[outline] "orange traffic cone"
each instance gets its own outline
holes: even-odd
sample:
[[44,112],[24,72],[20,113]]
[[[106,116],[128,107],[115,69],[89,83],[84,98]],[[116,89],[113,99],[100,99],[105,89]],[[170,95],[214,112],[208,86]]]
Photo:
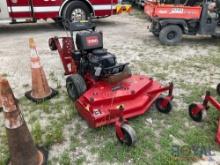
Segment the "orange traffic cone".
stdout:
[[31,51],[31,61],[32,79],[32,90],[25,93],[25,96],[29,99],[35,102],[39,103],[49,99],[53,97],[59,93],[55,90],[49,87],[46,77],[45,73],[42,66],[41,65],[40,61],[40,57],[39,57],[36,49],[36,45],[33,38],[30,38],[29,40],[29,44]]
[[0,78],[0,94],[2,101],[3,109],[5,120],[5,126],[8,139],[8,143],[10,155],[11,157],[9,165],[42,165],[46,163],[46,158],[43,153],[35,147],[32,137],[25,122],[19,107],[13,93],[7,80],[2,78]]

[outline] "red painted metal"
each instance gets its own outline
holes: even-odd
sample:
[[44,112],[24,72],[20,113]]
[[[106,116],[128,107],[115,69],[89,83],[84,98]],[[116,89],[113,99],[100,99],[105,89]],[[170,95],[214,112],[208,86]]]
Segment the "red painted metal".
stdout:
[[220,104],[215,98],[211,96],[207,96],[207,98],[206,98],[216,109],[220,111]]
[[[102,126],[107,124],[111,124],[117,121],[119,108],[122,104],[124,108],[123,113],[123,117],[126,119],[135,117],[143,114],[150,109],[151,106],[154,102],[160,95],[162,91],[151,93],[152,90],[156,90],[161,88],[160,84],[147,76],[133,75],[117,84],[110,84],[104,81],[99,81],[87,91],[77,100],[75,104],[77,110],[82,117],[85,118],[89,125],[94,128]],[[163,92],[172,87],[170,86],[164,89]],[[115,92],[113,89],[119,87]]]
[[[117,129],[121,124],[117,123],[122,121],[118,119],[123,119],[123,121],[130,118],[141,115],[150,110],[150,108],[155,101],[160,95],[163,92],[168,91],[168,95],[165,101],[171,101],[173,98],[173,83],[163,88],[158,82],[147,76],[141,75],[133,75],[119,82],[110,84],[106,81],[102,80],[95,80],[90,73],[86,73],[84,76],[88,89],[80,98],[76,100],[75,104],[76,108],[79,113],[88,123],[91,127],[96,128],[105,125],[109,124],[116,123],[116,132],[120,134],[120,130]],[[70,47],[66,50],[68,47],[61,46],[59,39],[56,37],[50,39],[50,41],[54,40],[55,45],[58,50],[61,60],[63,64],[66,75],[70,75],[76,73],[76,70],[67,70],[67,64],[66,59],[72,59],[72,53],[64,53],[66,52],[70,52]],[[66,40],[70,40],[70,37],[62,37],[63,42],[64,44]],[[70,62],[77,70],[77,64],[72,60]],[[74,43],[71,38],[72,45]],[[167,102],[163,104],[169,104]]]
[[196,115],[203,110],[206,109],[203,104],[196,104],[195,108],[192,110],[192,114],[195,115]]
[[[205,109],[206,110],[208,110],[209,107],[208,104],[209,103],[215,107],[216,109],[216,110],[220,111],[220,103],[212,96],[211,95],[209,91],[207,91],[204,99],[202,104],[196,104],[196,107],[192,110],[192,114],[195,115],[201,111]],[[218,124],[218,129],[216,135],[216,140],[220,145],[220,118]]]
[[72,50],[73,52],[75,48],[74,47],[74,42],[71,37],[64,37],[60,40],[62,40],[62,45],[60,44],[59,39],[58,37],[54,37],[56,38],[52,38],[48,41],[50,42],[54,42],[56,46],[60,56],[64,69],[65,73],[63,74],[68,75],[75,74],[77,71],[77,67],[72,57]]
[[163,4],[155,2],[151,2],[147,1],[145,5],[144,10],[148,17],[149,16],[152,20],[154,17],[154,19],[158,18],[163,19],[169,18],[176,19],[186,19],[190,20],[192,19],[197,20],[199,19],[201,15],[202,7],[200,6],[187,6],[181,5],[167,4]]

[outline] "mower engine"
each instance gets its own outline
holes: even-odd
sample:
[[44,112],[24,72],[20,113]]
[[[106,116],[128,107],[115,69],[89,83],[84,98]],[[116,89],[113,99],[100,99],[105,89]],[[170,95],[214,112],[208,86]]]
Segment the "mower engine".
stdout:
[[110,76],[111,75],[117,74],[123,71],[126,64],[117,64],[116,58],[114,54],[109,53],[107,50],[103,48],[103,37],[102,32],[91,31],[89,32],[80,32],[76,34],[76,45],[78,49],[79,53],[74,53],[80,55],[80,57],[77,55],[74,60],[80,59],[80,65],[79,69],[81,74],[84,75],[84,74],[89,72],[94,78],[105,78]]

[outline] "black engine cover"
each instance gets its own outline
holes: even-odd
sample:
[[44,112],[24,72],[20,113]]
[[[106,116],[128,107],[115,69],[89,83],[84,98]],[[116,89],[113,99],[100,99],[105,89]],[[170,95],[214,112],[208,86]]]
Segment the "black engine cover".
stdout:
[[76,43],[78,50],[82,51],[86,51],[90,50],[103,48],[103,40],[102,33],[100,32],[92,31],[94,32],[89,32],[77,33],[76,36]]

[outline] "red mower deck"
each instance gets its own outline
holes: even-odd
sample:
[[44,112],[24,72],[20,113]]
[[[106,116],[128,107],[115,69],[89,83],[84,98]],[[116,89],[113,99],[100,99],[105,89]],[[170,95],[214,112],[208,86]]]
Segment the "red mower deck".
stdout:
[[[123,110],[123,117],[126,119],[141,115],[150,110],[150,107],[163,91],[167,90],[171,87],[161,88],[161,85],[153,79],[147,77],[147,76],[134,75],[123,80],[119,83],[115,84],[110,84],[106,82],[99,82],[92,87],[81,96],[76,102],[76,107],[79,114],[85,118],[89,125],[94,128],[102,126],[108,124],[115,123],[119,115],[118,111],[122,108]],[[161,89],[161,92],[156,90]]]

